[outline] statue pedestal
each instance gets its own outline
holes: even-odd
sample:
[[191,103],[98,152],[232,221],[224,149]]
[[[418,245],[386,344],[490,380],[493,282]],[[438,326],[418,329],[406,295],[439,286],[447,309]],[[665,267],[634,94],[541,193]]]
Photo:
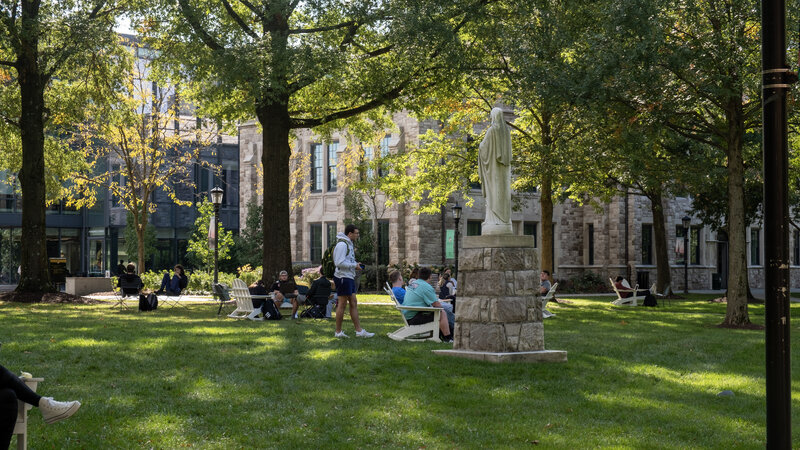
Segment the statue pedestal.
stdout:
[[533,237],[513,235],[484,235],[464,238],[459,267],[459,293],[456,308],[456,317],[453,350],[435,350],[434,353],[496,362],[511,361],[542,362],[563,362],[567,360],[566,351],[545,350],[542,318],[541,299],[539,293],[539,269],[538,252],[534,247]]

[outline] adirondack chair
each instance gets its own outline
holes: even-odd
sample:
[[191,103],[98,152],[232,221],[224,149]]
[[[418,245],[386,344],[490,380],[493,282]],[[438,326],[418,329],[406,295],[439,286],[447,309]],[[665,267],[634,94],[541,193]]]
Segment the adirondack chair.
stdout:
[[[394,295],[390,287],[387,283],[384,289],[390,296],[395,303],[395,307],[400,313],[403,320],[404,326],[394,332],[386,334],[392,339],[398,341],[406,340],[411,341],[418,341],[431,340],[435,342],[442,342],[439,338],[439,329],[440,315],[442,312],[442,307],[427,307],[407,306],[400,304]],[[418,325],[409,325],[403,311],[433,312],[434,316],[432,322]],[[429,332],[431,336],[426,336]],[[420,335],[425,335],[424,337],[420,337]]]
[[241,279],[237,278],[233,280],[231,291],[236,303],[236,308],[232,313],[228,314],[228,318],[234,318],[239,319],[248,318],[254,311],[252,300],[248,287]]
[[[618,298],[612,302],[614,305],[621,306],[637,306],[639,300],[644,300],[645,296],[643,295],[638,295],[637,297],[638,284],[631,289],[618,289],[614,283],[613,279],[609,278],[610,283],[615,293],[617,294]],[[621,293],[629,292],[633,294],[628,297],[623,298]]]
[[542,298],[542,318],[548,318],[556,315],[545,308],[549,301],[553,299],[558,285],[558,283],[554,283],[551,287],[546,296]]
[[[27,449],[27,440],[28,436],[27,431],[28,420],[27,413],[33,406],[18,400],[18,416],[13,431],[13,435],[17,435],[17,450],[23,450]],[[42,378],[33,378],[28,374],[21,378],[22,380],[31,390],[36,391],[38,383],[45,380]]]

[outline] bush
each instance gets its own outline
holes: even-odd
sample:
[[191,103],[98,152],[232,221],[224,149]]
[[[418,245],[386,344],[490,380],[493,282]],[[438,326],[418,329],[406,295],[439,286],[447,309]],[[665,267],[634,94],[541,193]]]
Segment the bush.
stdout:
[[375,285],[375,273],[376,269],[374,265],[366,266],[366,267],[363,271],[360,279],[359,290],[362,291],[382,292],[383,287],[388,278],[387,265],[380,265],[376,267],[380,277],[378,286]]
[[239,275],[239,278],[243,280],[247,286],[249,286],[261,278],[262,270],[261,266],[253,268],[248,264],[238,268],[237,271]]
[[565,281],[560,281],[558,291],[566,293],[597,293],[608,292],[609,288],[606,281],[599,275],[591,271],[586,271],[581,274],[569,279]]

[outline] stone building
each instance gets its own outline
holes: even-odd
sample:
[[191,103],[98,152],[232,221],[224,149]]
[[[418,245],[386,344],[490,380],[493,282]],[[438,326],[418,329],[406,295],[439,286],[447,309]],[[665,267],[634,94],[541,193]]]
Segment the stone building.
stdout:
[[[619,275],[648,286],[656,280],[654,233],[649,199],[638,195],[620,195],[597,210],[594,206],[577,204],[571,201],[555,205],[552,225],[554,232],[554,275],[556,279],[569,279],[590,271],[605,279]],[[333,242],[337,230],[342,230],[345,223],[344,192],[336,183],[342,176],[337,165],[345,145],[344,139],[335,133],[326,142],[308,130],[300,130],[296,135],[294,151],[308,154],[311,162],[304,183],[307,196],[302,205],[294,208],[291,214],[292,252],[294,262],[319,262],[325,249]],[[417,215],[413,203],[391,206],[379,216],[379,259],[381,263],[415,262],[425,265],[455,264],[451,242],[455,223],[450,209],[456,205],[451,201],[439,214]],[[727,234],[723,231],[713,231],[693,217],[688,239],[688,283],[690,289],[725,289],[727,284]],[[253,198],[260,200],[260,179],[261,137],[255,122],[240,126],[240,223],[245,223],[247,201]],[[680,292],[684,287],[684,246],[682,216],[691,215],[691,198],[666,199],[664,206],[673,289]],[[375,149],[365,146],[365,158],[372,152],[393,152],[418,140],[427,130],[438,126],[435,121],[419,121],[404,113],[397,113],[394,118],[397,130],[388,134]],[[534,236],[536,248],[540,245],[541,227],[539,193],[516,193],[519,209],[511,214],[514,234]],[[763,288],[763,234],[758,223],[748,228],[747,245],[750,282],[752,288]],[[475,199],[473,207],[464,207],[459,225],[461,236],[479,235],[485,209],[480,190],[467,187],[469,195]],[[800,230],[793,230],[792,237],[792,272],[793,286],[800,286]]]

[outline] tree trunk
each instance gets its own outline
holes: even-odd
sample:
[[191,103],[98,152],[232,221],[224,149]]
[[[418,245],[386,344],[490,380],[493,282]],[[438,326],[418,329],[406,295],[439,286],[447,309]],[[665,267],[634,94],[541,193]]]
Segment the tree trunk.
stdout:
[[669,261],[666,227],[662,198],[662,192],[660,187],[647,195],[651,203],[651,210],[653,218],[653,224],[655,247],[656,259],[657,277],[656,286],[657,292],[662,293],[667,285],[671,285],[671,271]]
[[136,233],[138,246],[137,247],[137,251],[138,271],[140,274],[145,272],[145,244],[144,239],[146,224],[140,219],[136,221],[135,226]]
[[282,102],[257,106],[257,117],[262,127],[263,205],[262,231],[264,235],[262,254],[262,279],[267,283],[277,279],[278,274],[282,269],[292,274],[289,192],[289,162],[291,150],[289,144],[290,123],[287,102]]
[[381,291],[380,281],[378,253],[379,253],[378,244],[378,231],[377,204],[377,197],[376,195],[370,196],[372,212],[371,222],[373,231],[372,234],[373,254],[375,271],[376,291]]
[[552,274],[554,266],[553,255],[553,211],[552,188],[552,178],[548,175],[543,175],[542,180],[540,194],[541,216],[541,231],[540,251],[541,257],[541,270],[547,270]]
[[750,323],[747,306],[748,278],[746,255],[746,232],[744,194],[744,166],[742,152],[743,125],[741,107],[738,103],[729,109],[728,122],[727,156],[728,162],[728,223],[729,237],[729,276],[726,313],[724,324],[736,326]]
[[21,114],[20,119],[22,158],[22,165],[19,175],[23,198],[21,240],[21,277],[16,290],[20,292],[45,292],[54,291],[50,281],[46,248],[45,178],[44,159],[44,136],[45,110],[44,91],[46,84],[39,66],[39,26],[38,22],[39,2],[26,0],[22,5],[20,45],[17,50],[18,72],[18,80],[21,96]]

